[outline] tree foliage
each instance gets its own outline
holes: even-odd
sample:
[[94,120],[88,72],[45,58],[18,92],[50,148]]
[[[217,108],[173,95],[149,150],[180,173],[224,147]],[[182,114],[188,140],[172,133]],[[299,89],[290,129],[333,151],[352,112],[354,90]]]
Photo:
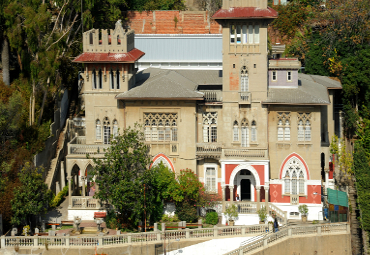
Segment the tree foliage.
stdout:
[[14,224],[19,224],[26,223],[31,226],[31,217],[36,216],[42,213],[46,212],[50,198],[50,194],[47,190],[47,185],[45,184],[41,174],[38,172],[43,170],[33,167],[30,163],[26,163],[23,169],[20,171],[19,176],[20,186],[16,187],[14,191],[14,197],[12,201],[12,209],[13,213],[12,222]]

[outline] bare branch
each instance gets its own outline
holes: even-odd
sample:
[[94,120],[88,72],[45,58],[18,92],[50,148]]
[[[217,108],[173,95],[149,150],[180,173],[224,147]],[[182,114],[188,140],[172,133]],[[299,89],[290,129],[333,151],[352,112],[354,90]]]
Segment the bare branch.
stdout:
[[78,16],[78,14],[76,14],[76,15],[73,22],[67,31],[56,41],[49,46],[46,50],[47,52],[51,47],[52,46],[60,41],[69,31],[73,26],[76,21],[76,20]]

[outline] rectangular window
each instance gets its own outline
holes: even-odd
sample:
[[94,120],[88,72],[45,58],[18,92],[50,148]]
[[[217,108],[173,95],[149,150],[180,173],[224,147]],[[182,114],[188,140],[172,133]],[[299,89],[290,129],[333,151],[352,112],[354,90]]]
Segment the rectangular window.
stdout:
[[295,195],[297,194],[297,179],[292,179],[292,194]]
[[101,140],[101,127],[102,126],[98,125],[96,127],[96,140]]
[[258,44],[259,42],[259,38],[260,40],[259,35],[259,25],[255,25],[254,28],[254,43]]
[[158,132],[157,127],[152,127],[151,137],[152,139],[150,140],[154,141],[158,141]]
[[233,141],[239,141],[239,129],[236,125],[233,129]]
[[243,44],[249,43],[248,42],[248,32],[247,25],[243,25],[242,29],[243,39]]
[[235,42],[235,25],[231,25],[230,28],[230,43],[234,44]]
[[305,130],[305,141],[311,141],[311,130],[310,126],[306,125]]
[[208,143],[209,141],[209,128],[208,126],[204,126],[203,129],[203,142]]
[[292,81],[292,72],[291,71],[287,71],[287,81]]
[[113,130],[113,138],[116,138],[118,135],[118,126],[116,125],[114,125]]
[[249,88],[248,89],[249,85],[249,80],[247,75],[243,74],[241,77],[241,92],[247,92]]
[[304,129],[303,125],[299,125],[298,130],[298,141],[304,141]]
[[284,194],[290,194],[290,179],[285,179],[284,182],[285,183]]
[[171,131],[170,127],[165,127],[165,141],[171,141]]
[[114,85],[113,72],[111,72],[113,71],[109,72],[110,82],[110,88],[113,89],[114,89]]
[[164,141],[164,128],[162,127],[158,127],[158,141]]
[[304,180],[302,179],[303,180],[299,180],[299,194],[304,194],[305,193],[304,188]]
[[242,137],[241,146],[244,147],[249,147],[249,135],[248,128],[246,127],[242,127]]
[[211,127],[211,142],[217,142],[217,127]]
[[278,127],[278,141],[283,141],[284,139],[284,131],[283,127]]
[[257,140],[257,129],[254,127],[252,127],[251,130],[251,140],[252,142],[256,142]]
[[177,129],[178,128],[174,127],[172,129],[172,141],[177,141]]
[[249,25],[248,38],[249,44],[253,44],[253,25]]
[[104,126],[104,144],[110,144],[110,127],[108,126]]
[[206,189],[209,191],[216,191],[216,169],[213,167],[207,167],[206,170]]
[[237,35],[237,44],[240,44],[241,42],[241,26],[239,25],[237,25],[236,33]]
[[285,134],[285,139],[286,141],[290,141],[290,127],[285,127],[285,132],[284,136]]
[[151,139],[151,131],[150,127],[145,127],[145,141],[150,141]]
[[277,71],[272,71],[272,81],[277,81]]

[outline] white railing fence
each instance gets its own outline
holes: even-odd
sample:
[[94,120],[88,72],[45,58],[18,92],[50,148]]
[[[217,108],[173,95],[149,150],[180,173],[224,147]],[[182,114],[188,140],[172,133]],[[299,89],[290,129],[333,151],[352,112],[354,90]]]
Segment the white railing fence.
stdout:
[[107,236],[52,236],[1,236],[1,248],[13,247],[17,246],[21,248],[45,246],[54,247],[62,247],[85,246],[85,247],[121,245],[154,241],[162,242],[163,240],[174,239],[184,239],[207,238],[227,237],[251,235],[257,235],[268,234],[255,241],[247,244],[227,254],[242,254],[238,252],[247,252],[274,242],[285,237],[290,236],[313,234],[322,235],[320,234],[343,233],[349,233],[349,225],[346,223],[338,223],[334,224],[312,225],[282,228],[280,232],[269,234],[267,225],[236,226],[232,226],[208,228],[188,229],[182,230],[156,231],[143,233],[137,233]]
[[328,235],[336,233],[350,234],[350,225],[347,223],[330,223],[328,224],[313,225],[301,226],[295,226],[284,228],[279,231],[275,233],[270,233],[259,239],[255,241],[250,242],[234,250],[224,254],[225,255],[234,255],[245,254],[253,251],[259,248],[267,248],[271,244],[280,240],[294,236],[305,236],[311,234],[319,235],[326,234]]

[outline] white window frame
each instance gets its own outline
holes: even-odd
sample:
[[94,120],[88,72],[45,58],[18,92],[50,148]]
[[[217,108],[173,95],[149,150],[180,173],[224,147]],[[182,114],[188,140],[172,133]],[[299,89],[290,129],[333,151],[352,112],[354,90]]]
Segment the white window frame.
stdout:
[[[216,112],[205,112],[202,117],[203,125],[203,129],[202,127],[203,133],[203,142],[206,143],[217,143],[218,139],[218,132],[217,128],[218,124],[218,113]],[[212,119],[215,119],[215,123],[212,123]]]
[[[229,28],[230,32],[230,44],[236,44],[236,25],[232,24],[231,24]],[[233,34],[232,32],[233,30]]]
[[288,82],[292,82],[292,71],[287,71],[287,80]]
[[[291,158],[290,158],[284,166],[282,180],[282,187],[283,195],[291,195],[306,196],[307,194],[307,185],[308,183],[306,170],[304,166],[303,162],[296,157],[295,156]],[[297,180],[296,181],[296,194],[293,194],[293,179]],[[286,180],[289,180],[289,184],[290,186],[289,188],[290,192],[286,194]],[[304,193],[300,193],[300,183],[303,179],[303,183]],[[291,164],[294,159],[296,163],[293,170],[289,170],[289,167],[291,167]],[[295,169],[297,176],[296,178],[292,178],[292,174]],[[299,175],[300,171],[302,171],[304,178],[300,178]],[[289,173],[289,178],[285,178],[287,169]]]
[[239,142],[239,126],[237,121],[235,120],[233,124],[233,142]]
[[102,139],[102,128],[101,121],[98,119],[96,119],[95,124],[96,124],[95,133],[95,137],[96,141],[101,141]]
[[162,142],[164,143],[177,142],[178,138],[178,128],[177,126],[178,114],[173,112],[169,113],[164,113],[162,112],[158,113],[154,113],[150,112],[148,113],[144,113],[143,119],[144,119],[144,136],[146,142]]
[[[204,166],[204,186],[206,190],[216,193],[218,193],[218,165],[213,163],[205,163]],[[208,190],[207,179],[207,168],[213,168],[215,169],[215,173],[214,177],[215,181],[215,189],[213,190]]]
[[251,142],[256,143],[258,139],[257,134],[257,128],[256,121],[253,120],[251,123]]
[[236,25],[236,44],[241,44],[242,42],[242,26],[240,25]]
[[277,81],[277,71],[272,71],[272,81]]
[[259,27],[260,29],[259,25],[255,25],[254,28],[254,42],[255,44],[259,44],[260,40],[260,31]]

